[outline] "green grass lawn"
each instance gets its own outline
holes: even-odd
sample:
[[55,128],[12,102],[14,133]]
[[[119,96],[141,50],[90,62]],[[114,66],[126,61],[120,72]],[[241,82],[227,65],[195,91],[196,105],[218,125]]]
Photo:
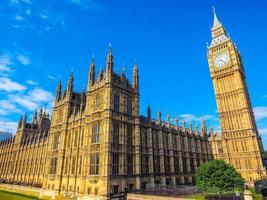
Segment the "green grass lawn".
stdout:
[[39,198],[32,196],[25,195],[16,193],[9,192],[0,190],[0,200],[39,200]]

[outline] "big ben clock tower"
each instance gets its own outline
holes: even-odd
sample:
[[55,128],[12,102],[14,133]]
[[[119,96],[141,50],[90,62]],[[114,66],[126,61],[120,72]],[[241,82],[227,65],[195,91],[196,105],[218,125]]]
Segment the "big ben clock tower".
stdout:
[[246,181],[254,181],[266,177],[266,171],[262,163],[263,148],[261,138],[258,133],[254,116],[247,87],[245,73],[240,53],[234,43],[230,38],[222,24],[217,17],[214,8],[214,22],[211,30],[212,36],[212,41],[208,48],[208,61],[214,88],[222,133],[221,144],[223,152],[222,157],[224,160],[234,166],[241,174]]

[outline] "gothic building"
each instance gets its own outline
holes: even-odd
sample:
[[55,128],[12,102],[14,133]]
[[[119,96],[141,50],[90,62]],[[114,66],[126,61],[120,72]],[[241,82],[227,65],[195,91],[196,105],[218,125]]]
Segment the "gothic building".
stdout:
[[30,184],[34,186],[42,186],[45,169],[46,157],[47,151],[50,122],[49,116],[47,112],[40,110],[38,114],[37,111],[34,115],[32,123],[27,123],[27,115],[20,119],[19,124],[18,122],[17,132],[15,136],[0,142],[0,179],[13,182],[11,183],[19,183]]
[[92,61],[88,75],[88,84],[87,91],[83,91],[79,94],[73,91],[73,75],[70,76],[67,88],[63,93],[61,83],[59,83],[56,95],[54,109],[51,124],[47,156],[46,169],[42,187],[63,192],[68,192],[106,196],[110,193],[116,194],[127,187],[130,191],[158,187],[165,187],[171,185],[190,184],[194,183],[194,172],[200,164],[212,158],[208,140],[205,122],[203,122],[201,132],[186,128],[184,123],[183,127],[179,127],[177,118],[176,125],[172,125],[169,116],[167,123],[162,122],[160,112],[157,120],[152,120],[150,107],[146,117],[139,115],[139,75],[137,65],[134,66],[133,71],[132,84],[125,75],[125,70],[120,74],[113,71],[113,56],[110,48],[107,58],[105,72],[101,71],[96,79],[94,61]]
[[113,71],[113,56],[110,48],[107,58],[105,71],[100,71],[96,78],[95,73],[95,65],[93,59],[88,74],[88,88],[80,93],[73,91],[74,78],[71,73],[66,90],[62,90],[61,82],[59,82],[56,93],[51,123],[46,113],[41,112],[35,115],[31,124],[27,123],[26,117],[19,122],[17,133],[15,137],[1,143],[1,174],[0,178],[15,183],[34,185],[38,185],[48,190],[53,190],[62,193],[66,192],[76,194],[96,195],[105,197],[112,193],[116,194],[128,187],[129,191],[134,191],[195,183],[194,174],[198,166],[207,161],[212,159],[205,122],[204,120],[200,131],[192,129],[192,123],[187,129],[184,121],[182,126],[178,126],[178,118],[172,125],[169,114],[167,122],[163,122],[159,111],[157,120],[152,119],[150,106],[148,107],[147,116],[140,116],[139,109],[139,75],[137,65],[134,66],[132,81],[126,78],[124,69],[121,75]]
[[216,99],[222,132],[221,135],[215,135],[210,138],[211,140],[212,148],[215,158],[221,158],[235,167],[246,181],[252,181],[266,177],[266,171],[262,159],[264,150],[263,149],[261,138],[258,132],[247,87],[245,73],[241,56],[235,44],[230,38],[222,24],[218,19],[214,9],[214,22],[211,30],[212,34],[212,41],[208,48],[208,60],[210,68],[210,72],[213,83]]
[[185,121],[179,126],[177,117],[173,125],[169,114],[166,122],[162,121],[161,113],[159,110],[157,119],[152,119],[150,107],[148,105],[146,117],[139,114],[139,74],[137,64],[133,68],[133,75],[130,81],[126,76],[124,68],[121,75],[113,70],[113,54],[111,48],[107,56],[105,71],[101,70],[96,78],[94,59],[91,63],[88,75],[88,87],[80,92],[74,91],[74,78],[72,73],[68,81],[67,87],[64,91],[60,81],[56,91],[52,116],[50,121],[48,114],[42,110],[34,115],[32,123],[27,123],[27,115],[19,121],[17,132],[15,136],[0,143],[0,180],[16,184],[26,184],[36,186],[62,194],[69,193],[76,195],[96,195],[105,198],[111,193],[116,194],[127,188],[131,191],[149,190],[155,188],[165,188],[171,186],[194,184],[195,180],[194,175],[197,168],[203,163],[212,159],[223,159],[234,166],[246,180],[256,180],[267,175],[262,163],[262,146],[261,139],[257,131],[256,125],[245,80],[245,76],[241,57],[239,52],[214,13],[214,24],[212,30],[212,41],[208,49],[208,58],[211,76],[213,81],[222,131],[221,135],[213,133],[212,128],[208,133],[204,119],[199,131],[197,125],[193,131],[192,123],[187,127]]

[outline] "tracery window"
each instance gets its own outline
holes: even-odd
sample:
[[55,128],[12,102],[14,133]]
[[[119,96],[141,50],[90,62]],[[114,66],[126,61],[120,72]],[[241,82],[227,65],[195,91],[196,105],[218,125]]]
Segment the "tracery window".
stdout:
[[94,144],[99,144],[100,142],[100,124],[99,122],[95,124],[94,124],[92,128],[92,138],[91,143]]
[[112,174],[114,175],[118,175],[119,173],[119,153],[113,153],[112,158]]
[[90,159],[90,166],[89,173],[92,175],[98,175],[99,173],[99,153],[93,153],[95,154],[91,154]]
[[127,99],[127,106],[126,104],[127,108],[126,110],[128,115],[132,115],[132,100],[129,96]]
[[114,122],[113,127],[113,144],[119,144],[119,128],[120,130],[119,123],[118,122]]
[[121,111],[120,110],[120,96],[116,94],[115,96],[114,94],[114,110],[117,112]]
[[57,158],[52,158],[50,162],[50,174],[56,174],[57,162]]

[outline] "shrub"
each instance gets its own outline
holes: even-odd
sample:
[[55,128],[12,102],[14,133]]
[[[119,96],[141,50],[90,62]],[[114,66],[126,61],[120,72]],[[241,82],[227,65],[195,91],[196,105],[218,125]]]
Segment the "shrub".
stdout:
[[244,180],[238,172],[230,165],[221,160],[214,160],[205,163],[198,168],[196,175],[196,185],[199,192],[218,193],[234,193],[243,191],[244,187]]

